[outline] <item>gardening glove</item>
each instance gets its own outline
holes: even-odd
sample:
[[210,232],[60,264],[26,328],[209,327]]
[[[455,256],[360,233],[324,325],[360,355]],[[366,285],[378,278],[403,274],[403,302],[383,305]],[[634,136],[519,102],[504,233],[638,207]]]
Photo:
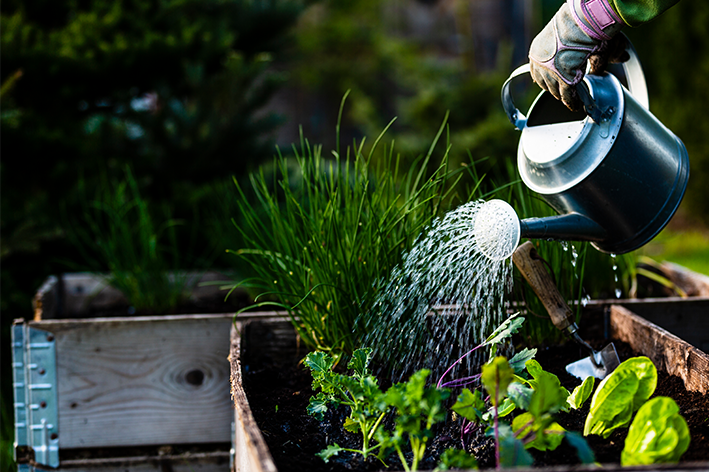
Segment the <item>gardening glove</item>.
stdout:
[[625,36],[617,34],[625,25],[606,0],[567,0],[552,19],[532,42],[529,53],[531,76],[538,85],[561,101],[571,110],[580,109],[581,105],[575,87],[583,78],[590,57],[593,73],[602,73],[608,62],[621,62],[628,59]]

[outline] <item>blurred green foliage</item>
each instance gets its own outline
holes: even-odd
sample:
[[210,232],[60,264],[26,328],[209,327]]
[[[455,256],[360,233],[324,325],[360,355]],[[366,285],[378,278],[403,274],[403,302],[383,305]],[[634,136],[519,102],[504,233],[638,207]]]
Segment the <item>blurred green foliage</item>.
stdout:
[[690,160],[690,179],[681,210],[686,216],[697,222],[709,225],[709,201],[706,183],[709,179],[709,142],[706,138],[709,134],[709,121],[703,118],[709,104],[709,53],[709,29],[709,5],[705,2],[690,2],[684,1],[677,4],[658,18],[640,27],[626,29],[638,52],[648,84],[651,111],[683,141],[687,148]]

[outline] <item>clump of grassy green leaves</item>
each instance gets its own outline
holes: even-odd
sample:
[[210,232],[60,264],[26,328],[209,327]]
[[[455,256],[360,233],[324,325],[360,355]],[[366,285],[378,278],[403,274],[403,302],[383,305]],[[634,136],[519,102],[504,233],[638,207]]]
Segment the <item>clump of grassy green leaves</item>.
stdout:
[[[157,219],[147,200],[141,196],[138,184],[127,166],[124,180],[117,182],[104,182],[94,199],[85,196],[86,205],[80,221],[67,225],[66,234],[83,256],[89,268],[100,272],[108,269],[107,282],[125,294],[129,304],[138,311],[164,312],[179,305],[188,296],[187,277],[178,272],[181,254],[178,249],[176,228],[181,222],[171,218],[166,209],[163,221]],[[86,189],[82,186],[81,193],[85,195]]]
[[361,334],[355,327],[356,318],[367,311],[367,306],[374,298],[378,285],[401,260],[402,254],[434,218],[449,208],[456,195],[453,189],[465,167],[455,170],[447,169],[447,149],[438,166],[431,157],[445,128],[441,127],[428,152],[405,170],[393,144],[383,144],[384,131],[365,152],[365,139],[344,149],[340,149],[338,124],[338,143],[331,156],[324,156],[323,149],[301,138],[300,148],[293,147],[293,157],[287,157],[279,152],[275,160],[276,171],[269,178],[263,171],[250,175],[252,197],[237,183],[239,219],[238,227],[245,246],[232,251],[250,264],[256,276],[242,281],[237,285],[258,291],[256,306],[271,306],[287,312],[300,337],[308,346],[322,351],[352,353],[360,344]]
[[[466,440],[479,429],[494,440],[497,467],[530,466],[534,461],[527,449],[554,450],[565,440],[576,450],[581,463],[594,463],[594,454],[583,436],[594,434],[607,438],[613,431],[630,426],[621,457],[623,466],[677,462],[689,446],[689,430],[674,400],[665,396],[650,399],[657,382],[657,370],[646,356],[626,360],[594,390],[595,378],[588,377],[570,393],[553,373],[547,372],[534,358],[536,349],[524,349],[509,359],[496,355],[499,346],[520,330],[525,318],[515,315],[506,320],[480,347],[489,348],[490,358],[477,376],[443,382],[446,372],[435,387],[426,385],[429,370],[415,372],[407,382],[398,383],[383,392],[368,367],[372,354],[372,349],[357,349],[348,366],[352,375],[334,373],[335,358],[324,352],[311,352],[304,362],[313,375],[313,388],[318,392],[310,401],[307,412],[321,420],[332,406],[349,407],[349,414],[343,425],[345,430],[362,435],[362,448],[345,448],[333,443],[318,454],[326,462],[343,451],[358,453],[365,458],[372,456],[383,462],[391,453],[395,453],[406,471],[416,470],[424,456],[427,441],[433,436],[433,427],[447,418],[445,403],[451,391],[442,385],[459,386],[479,381],[482,389],[463,389],[450,409],[461,419],[461,441],[465,449]],[[558,423],[558,416],[573,409],[580,409],[590,397],[591,403],[583,433],[568,431]],[[476,467],[476,459],[462,450],[450,449],[440,456],[439,470]],[[393,423],[384,421],[390,412],[394,417]]]

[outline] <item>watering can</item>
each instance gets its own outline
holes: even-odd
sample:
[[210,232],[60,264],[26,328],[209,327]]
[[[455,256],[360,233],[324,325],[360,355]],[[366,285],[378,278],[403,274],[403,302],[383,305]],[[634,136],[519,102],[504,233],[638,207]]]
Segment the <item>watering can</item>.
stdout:
[[[510,85],[513,80],[529,72],[529,63],[515,70],[502,87],[502,105],[511,122],[521,133],[518,149],[518,170],[525,185],[543,198],[559,215],[550,217],[519,220],[515,212],[506,202],[495,200],[485,203],[476,222],[476,236],[484,253],[495,260],[509,257],[517,246],[520,237],[583,241],[590,241],[595,248],[605,253],[622,254],[643,246],[657,235],[673,216],[684,194],[689,176],[689,162],[685,145],[649,111],[645,79],[636,53],[628,40],[629,61],[614,66],[601,75],[586,75],[576,88],[585,107],[582,111],[572,112],[545,90],[537,96],[525,116],[514,104]],[[501,238],[494,231],[504,231],[507,237]]]

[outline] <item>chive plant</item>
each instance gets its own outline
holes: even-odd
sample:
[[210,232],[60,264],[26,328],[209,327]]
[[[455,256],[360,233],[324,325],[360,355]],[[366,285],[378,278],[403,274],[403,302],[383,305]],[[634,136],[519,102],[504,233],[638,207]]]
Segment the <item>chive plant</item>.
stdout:
[[464,169],[450,170],[447,166],[448,145],[438,166],[434,164],[433,154],[446,126],[444,122],[426,154],[405,170],[393,144],[383,144],[383,137],[391,123],[367,150],[364,139],[345,148],[340,148],[338,119],[336,149],[327,154],[301,136],[300,147],[293,147],[293,155],[287,158],[279,151],[275,159],[276,172],[269,177],[262,172],[252,173],[250,180],[252,198],[247,198],[248,191],[235,181],[239,196],[237,225],[246,247],[229,251],[248,261],[257,276],[238,283],[259,291],[255,306],[270,306],[286,311],[303,341],[319,350],[337,353],[350,353],[360,346],[361,334],[355,326],[357,318],[372,301],[378,285],[400,261],[401,255],[432,220],[446,210],[456,198],[455,186]]

